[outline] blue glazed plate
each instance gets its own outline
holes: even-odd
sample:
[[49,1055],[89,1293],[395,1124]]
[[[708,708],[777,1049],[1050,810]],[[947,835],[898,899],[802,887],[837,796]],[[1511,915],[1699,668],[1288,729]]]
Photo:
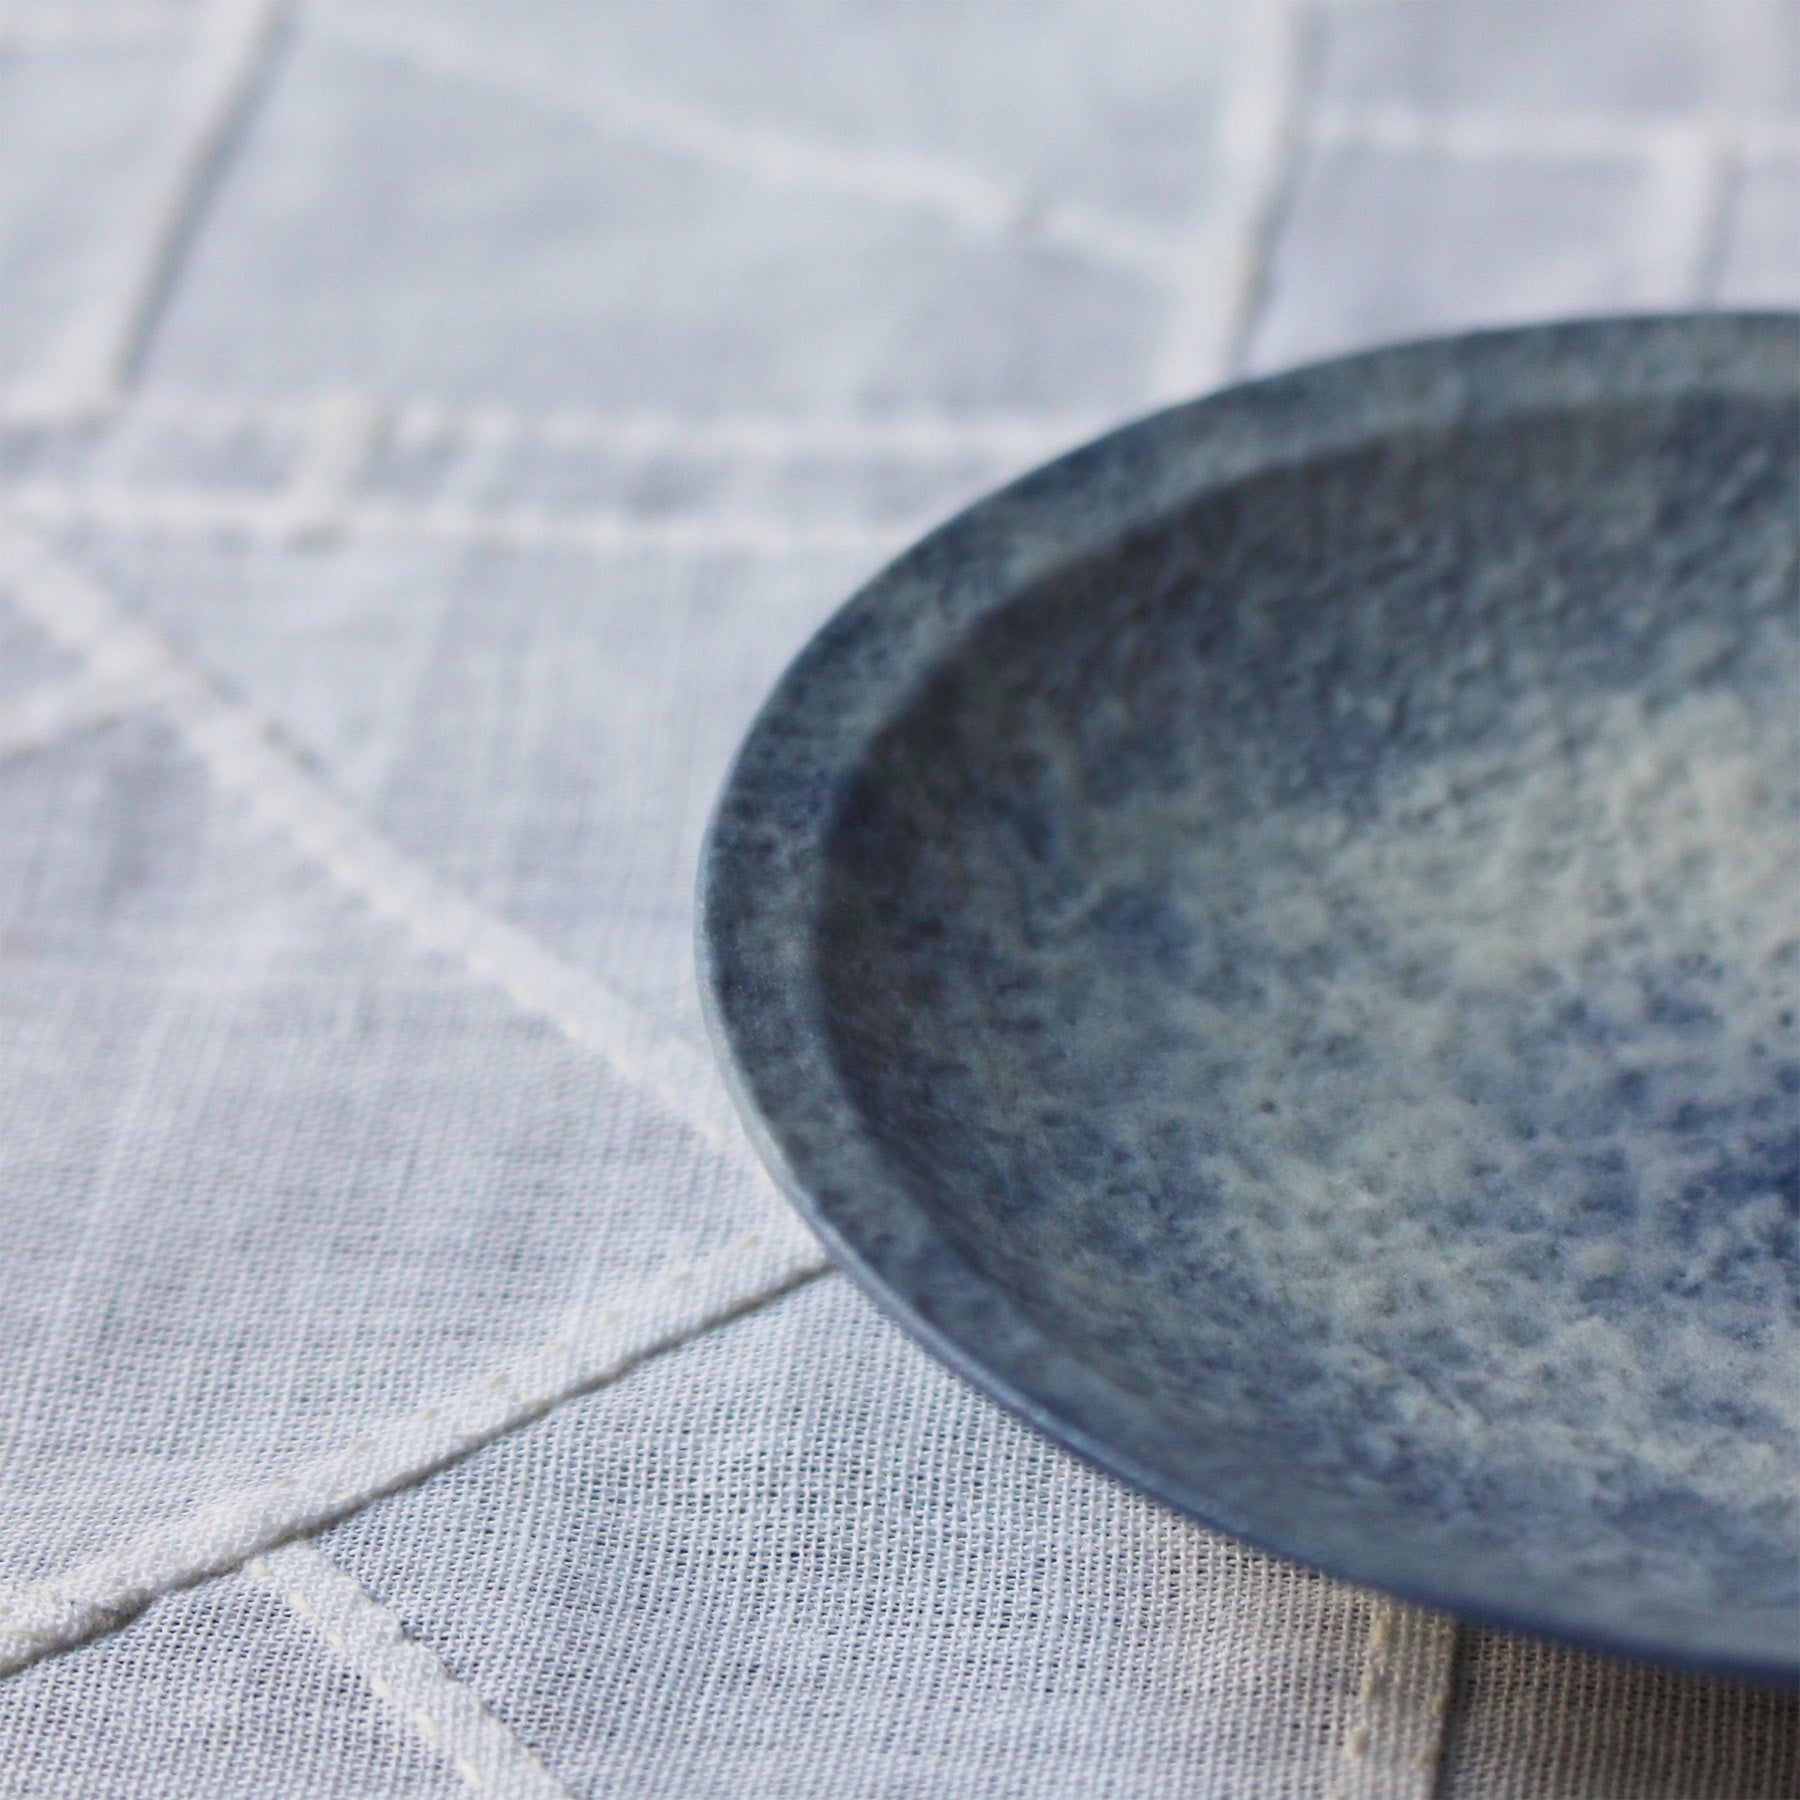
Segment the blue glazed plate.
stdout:
[[718,806],[703,866],[702,978],[718,1048],[761,1154],[844,1268],[941,1359],[1075,1454],[1194,1518],[1328,1571],[1467,1616],[1696,1667],[1791,1683],[1800,1673],[1800,1067],[1794,1016],[1800,980],[1800,618],[1800,318],[1719,316],[1582,323],[1411,345],[1252,384],[1135,424],[1022,480],[932,534],[851,600],[789,669],[748,736]]

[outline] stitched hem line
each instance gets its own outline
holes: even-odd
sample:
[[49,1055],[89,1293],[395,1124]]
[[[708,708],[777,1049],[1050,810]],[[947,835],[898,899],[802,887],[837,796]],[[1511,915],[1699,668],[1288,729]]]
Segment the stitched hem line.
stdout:
[[598,130],[772,188],[804,191],[934,215],[966,231],[1026,246],[1047,245],[1152,281],[1167,280],[1180,266],[1174,238],[1078,207],[1038,204],[1032,196],[952,165],[891,151],[864,151],[716,117],[686,104],[662,100],[591,78],[572,80],[545,66],[507,54],[503,46],[413,21],[338,13],[320,23],[334,40],[572,115]]
[[170,696],[172,684],[166,671],[150,668],[134,674],[105,675],[91,670],[64,681],[51,682],[0,704],[0,760],[42,750],[74,734],[108,722],[128,712],[151,706]]
[[591,1048],[619,1075],[648,1093],[715,1147],[748,1158],[728,1098],[707,1054],[648,1019],[624,997],[557,958],[525,933],[489,915],[406,859],[318,782],[257,713],[222,696],[201,672],[181,661],[159,635],[124,616],[95,583],[19,536],[0,532],[0,577],[24,612],[60,645],[89,657],[97,668],[126,667],[160,670],[170,711],[184,736],[223,786],[236,792],[378,914],[396,920],[429,948],[454,956],[478,977],[501,988],[523,1009],[548,1020],[571,1041]]
[[407,1637],[400,1621],[343,1568],[304,1540],[249,1561],[244,1572],[256,1584],[280,1596],[313,1637],[365,1682],[373,1697],[402,1730],[448,1764],[469,1787],[496,1800],[573,1800],[532,1751],[424,1646]]
[[[1039,459],[1082,442],[1115,421],[1112,413],[1063,414],[908,411],[891,415],[823,414],[815,417],[747,414],[532,412],[493,406],[452,406],[333,388],[331,397],[366,409],[385,421],[388,441],[404,447],[529,445],[550,448],[586,448],[628,456],[775,460],[872,457],[930,463],[974,459]],[[249,430],[269,436],[299,435],[313,428],[323,395],[258,401],[171,390],[146,390],[128,395],[118,416],[145,425],[182,431],[206,441]],[[53,424],[9,393],[0,392],[0,422],[17,428]]]
[[1327,1800],[1433,1800],[1447,1721],[1459,1627],[1453,1619],[1380,1596],[1373,1601],[1358,1691]]
[[150,162],[132,205],[124,210],[129,223],[101,272],[93,299],[69,324],[39,375],[22,386],[21,401],[47,418],[81,418],[102,415],[117,401],[134,368],[145,335],[157,311],[188,227],[226,153],[275,42],[282,9],[279,0],[214,0],[200,31],[177,122],[160,155]]
[[265,495],[210,491],[203,488],[135,488],[106,483],[78,487],[28,480],[0,491],[0,506],[25,523],[47,527],[79,525],[168,536],[208,535],[271,544],[342,537],[368,542],[463,544],[494,549],[561,548],[590,553],[653,551],[681,553],[736,552],[778,557],[812,553],[890,554],[903,548],[927,528],[928,517],[898,525],[787,525],[752,515],[646,519],[623,513],[558,511],[528,504],[483,510],[454,504],[399,505],[313,489]]
[[288,1539],[310,1534],[461,1459],[570,1400],[612,1382],[652,1356],[678,1348],[829,1270],[828,1258],[798,1220],[785,1211],[708,1255],[672,1265],[644,1287],[588,1316],[578,1329],[444,1399],[430,1402],[269,1483],[238,1491],[55,1577],[0,1597],[0,1675],[121,1626],[159,1596],[231,1571]]
[[1226,97],[1215,136],[1216,171],[1206,212],[1186,234],[1171,320],[1154,385],[1164,398],[1181,400],[1232,375],[1265,252],[1266,222],[1275,209],[1300,130],[1300,84],[1310,5],[1304,0],[1262,0],[1245,11],[1238,75]]

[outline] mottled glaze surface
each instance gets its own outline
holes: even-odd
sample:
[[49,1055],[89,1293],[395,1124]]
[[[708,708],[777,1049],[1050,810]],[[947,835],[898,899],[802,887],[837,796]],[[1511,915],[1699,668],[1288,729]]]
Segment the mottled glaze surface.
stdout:
[[846,1268],[949,1363],[1075,1451],[1194,1516],[1339,1573],[1465,1613],[1691,1664],[1791,1680],[1800,1664],[1800,671],[1800,320],[1714,317],[1559,326],[1401,348],[1250,386],[1130,427],[992,498],[930,538],[854,598],[791,668],[750,735],[719,805],[703,874],[702,964],[715,1033],[759,1148]]

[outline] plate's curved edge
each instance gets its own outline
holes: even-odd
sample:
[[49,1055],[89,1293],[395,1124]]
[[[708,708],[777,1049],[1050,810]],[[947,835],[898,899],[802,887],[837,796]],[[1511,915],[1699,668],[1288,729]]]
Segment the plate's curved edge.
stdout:
[[1718,1678],[1781,1691],[1800,1691],[1800,1667],[1745,1658],[1699,1655],[1671,1648],[1662,1641],[1600,1631],[1494,1605],[1480,1595],[1459,1593],[1332,1562],[1317,1561],[1175,1491],[1150,1468],[1126,1456],[1003,1379],[904,1299],[838,1228],[794,1174],[741,1076],[707,996],[703,1004],[726,1084],[754,1148],[777,1185],[820,1242],[838,1271],[848,1276],[879,1311],[945,1367],[1010,1416],[1101,1475],[1120,1482],[1177,1516],[1282,1560],[1455,1618],[1460,1624],[1551,1638],[1577,1649],[1620,1656],[1687,1675]]
[[[1800,314],[1770,312],[1613,318],[1476,333],[1375,350],[1244,384],[1133,422],[1020,478],[933,531],[854,594],[795,657],[752,724],[713,807],[699,867],[696,949],[703,1015],[727,1084],[759,1156],[841,1269],[929,1353],[1041,1435],[1175,1512],[1274,1554],[1464,1619],[1688,1671],[1777,1687],[1800,1688],[1800,1661],[1714,1651],[1611,1629],[1542,1606],[1512,1609],[1453,1580],[1421,1581],[1368,1556],[1315,1553],[1219,1513],[1119,1445],[1117,1401],[943,1243],[908,1196],[888,1180],[840,1083],[821,1029],[810,960],[815,875],[854,749],[903,708],[917,681],[970,628],[1024,588],[1213,487],[1274,466],[1407,431],[1575,405],[1713,387],[1761,392],[1800,385]],[[1015,1344],[1011,1358],[978,1353],[932,1314],[946,1297],[973,1304]],[[844,1226],[878,1193],[884,1218],[875,1239]]]

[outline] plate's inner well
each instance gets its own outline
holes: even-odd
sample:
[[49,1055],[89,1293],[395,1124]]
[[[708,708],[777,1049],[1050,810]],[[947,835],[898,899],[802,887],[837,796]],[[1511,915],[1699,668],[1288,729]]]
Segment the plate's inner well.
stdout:
[[1468,1546],[1527,1543],[1547,1584],[1649,1583],[1675,1609],[1745,1606],[1790,1629],[1800,1480],[1800,1045],[1800,685],[1793,408],[1744,400],[1628,405],[1428,437],[1254,478],[1020,600],[987,624],[878,743],[837,826],[818,960],[840,1071],[918,1200],[968,1260],[1112,1385],[1142,1398],[1253,1518],[1436,1521]]

